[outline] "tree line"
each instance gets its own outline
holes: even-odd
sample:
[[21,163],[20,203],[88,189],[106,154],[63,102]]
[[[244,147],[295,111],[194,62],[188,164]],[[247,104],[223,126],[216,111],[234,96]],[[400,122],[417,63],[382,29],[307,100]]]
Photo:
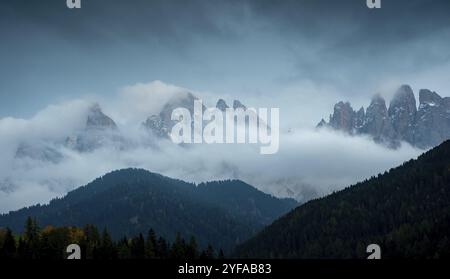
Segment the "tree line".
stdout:
[[205,249],[201,249],[198,245],[194,235],[187,241],[178,234],[172,243],[161,236],[157,236],[154,230],[150,229],[146,235],[141,234],[131,238],[123,237],[115,242],[106,228],[101,233],[95,225],[87,225],[83,228],[69,227],[60,227],[56,228],[51,226],[40,228],[35,219],[28,218],[25,225],[25,229],[23,235],[14,235],[10,228],[0,229],[0,259],[66,259],[68,255],[66,251],[67,246],[71,244],[77,244],[81,249],[81,259],[174,259],[178,260],[191,259],[205,259],[224,258],[223,250],[216,252],[210,244]]

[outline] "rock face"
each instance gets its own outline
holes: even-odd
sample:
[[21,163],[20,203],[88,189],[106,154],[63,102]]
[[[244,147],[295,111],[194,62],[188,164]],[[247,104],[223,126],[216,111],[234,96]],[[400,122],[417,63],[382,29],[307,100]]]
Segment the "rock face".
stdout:
[[90,152],[108,143],[121,144],[122,142],[122,138],[115,122],[108,116],[103,113],[100,106],[97,104],[93,104],[88,110],[85,129],[74,135],[67,138],[65,143],[66,147],[82,152]]
[[343,103],[345,102],[339,102],[339,103],[335,105],[333,115],[331,116],[329,125],[333,128],[335,129],[344,131],[349,133],[353,133],[355,114],[356,114],[351,106],[349,102]]
[[399,140],[410,142],[414,142],[414,126],[417,113],[416,99],[412,90],[410,86],[404,85],[397,92],[392,100],[388,111],[391,123],[392,123],[393,127],[397,134],[396,135]]
[[238,109],[240,108],[245,110],[246,108],[246,106],[242,104],[239,100],[234,100],[233,103],[233,109]]
[[354,126],[354,132],[358,133],[358,131],[359,133],[364,126],[365,120],[365,111],[363,107],[361,107],[356,114],[354,120],[353,124]]
[[143,124],[144,128],[145,127],[153,133],[158,137],[167,137],[169,132],[169,129],[166,123],[163,122],[162,118],[158,115],[151,115]]
[[216,108],[222,111],[222,112],[226,111],[227,107],[228,108],[230,107],[226,104],[225,100],[221,99],[219,99],[216,105]]
[[402,141],[407,142],[414,146],[424,149],[436,146],[450,138],[450,97],[443,98],[436,93],[426,89],[419,90],[419,108],[417,108],[415,96],[411,87],[407,85],[403,85],[397,91],[387,108],[385,100],[379,95],[374,96],[371,103],[365,112],[363,107],[358,112],[354,111],[349,103],[340,102],[335,105],[334,112],[330,117],[329,123],[323,120],[316,126],[319,128],[327,127],[354,135],[363,134],[370,135],[376,142],[381,143],[393,148],[398,147]]
[[[154,135],[159,138],[170,138],[170,133],[173,127],[178,121],[171,120],[171,116],[174,109],[179,108],[186,108],[191,114],[192,117],[194,113],[194,101],[199,99],[191,93],[187,92],[184,96],[175,98],[166,103],[163,108],[158,115],[152,115],[143,123],[143,127]],[[223,112],[225,112],[229,107],[225,100],[219,99],[216,104],[216,108]],[[233,100],[233,109],[246,109],[246,106],[242,104],[239,100]],[[207,108],[203,104],[202,110],[205,111]],[[263,123],[259,118],[257,123]],[[206,125],[208,123],[206,121],[202,124]],[[193,124],[193,118],[192,120],[192,126]]]
[[443,98],[436,93],[429,90],[424,89],[419,91],[419,101],[420,103],[417,115],[415,139],[417,146],[424,148],[431,146],[435,146],[441,143],[443,139],[448,139],[450,134],[450,104],[449,106],[450,99],[449,97]]
[[365,120],[361,132],[372,136],[376,142],[385,143],[389,145],[395,144],[395,134],[392,123],[390,121],[388,112],[385,100],[379,95],[373,96],[373,98],[371,103],[367,109],[365,116]]
[[16,151],[15,158],[22,159],[29,159],[41,161],[46,162],[50,162],[56,164],[63,160],[63,155],[55,148],[49,144],[42,142],[33,142],[33,144],[25,143],[21,143]]
[[159,114],[150,116],[143,124],[144,128],[145,128],[156,136],[162,138],[169,138],[169,135],[172,128],[176,123],[176,121],[171,120],[172,111],[178,108],[183,108],[188,109],[192,116],[194,112],[194,101],[199,99],[191,93],[187,92],[183,97],[178,97],[171,100],[165,104]]
[[100,104],[95,104],[89,108],[86,124],[86,129],[97,130],[116,130],[117,126],[115,122],[109,117],[103,113],[99,105]]

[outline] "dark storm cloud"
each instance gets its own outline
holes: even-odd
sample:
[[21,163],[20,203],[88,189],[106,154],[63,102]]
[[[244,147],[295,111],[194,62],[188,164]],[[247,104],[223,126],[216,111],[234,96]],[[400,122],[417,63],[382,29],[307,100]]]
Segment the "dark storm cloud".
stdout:
[[[87,43],[92,40],[96,43],[103,42],[108,43],[112,40],[187,40],[193,36],[208,36],[229,38],[232,34],[225,23],[237,21],[242,12],[239,6],[235,6],[223,1],[210,1],[192,0],[188,1],[144,0],[125,1],[121,0],[82,0],[82,9],[71,10],[67,8],[65,0],[25,1],[27,0],[7,0],[2,2],[0,14],[2,17],[1,22],[4,29],[8,29],[14,33],[15,29],[28,28],[38,30],[42,32],[53,32],[53,35],[72,41]],[[224,18],[223,10],[226,16],[231,18]]]
[[[0,70],[0,116],[37,110],[53,99],[65,95],[76,96],[85,91],[104,92],[124,85],[159,79],[172,83],[201,90],[247,93],[265,91],[269,93],[287,84],[305,80],[329,86],[347,94],[349,101],[362,92],[372,94],[378,85],[391,78],[398,78],[400,83],[410,83],[425,72],[432,77],[436,67],[450,65],[450,53],[447,47],[450,43],[450,0],[382,0],[382,9],[369,10],[366,6],[366,0],[241,0],[133,0],[82,0],[82,9],[68,10],[63,0],[28,1],[24,0],[0,0],[0,59],[2,63]],[[440,81],[425,81],[423,86],[431,87]],[[441,85],[434,90],[443,89],[446,85]]]
[[319,32],[324,32],[328,35],[340,28],[352,27],[358,27],[358,32],[354,34],[361,44],[376,42],[382,36],[384,42],[388,41],[395,42],[412,39],[419,37],[426,33],[434,32],[444,29],[448,29],[450,24],[450,2],[445,0],[402,0],[398,1],[388,0],[382,0],[382,9],[367,9],[365,0],[343,0],[339,1],[319,0],[305,0],[301,1],[289,0],[279,1],[262,0],[258,1],[248,1],[255,12],[271,20],[289,32],[295,33],[299,31],[310,36],[315,36]]
[[[283,5],[276,5],[273,1],[262,1],[252,2],[254,10],[270,19],[292,44],[300,45],[292,51],[296,61],[296,72],[292,73],[291,80],[310,79],[317,83],[331,84],[349,95],[361,95],[362,90],[371,91],[389,78],[401,83],[414,83],[415,75],[439,66],[448,65],[450,60],[450,54],[447,50],[450,40],[450,1],[427,1],[423,0],[399,1],[382,1],[382,9],[368,10],[363,0],[337,1],[283,1]],[[431,81],[420,86],[435,86]],[[367,85],[363,90],[357,83]],[[444,85],[438,89],[446,89]],[[315,47],[317,51],[310,51]]]
[[226,1],[210,0],[169,1],[165,0],[136,0],[132,1],[116,0],[83,0],[81,10],[68,10],[64,0],[29,1],[25,0],[2,0],[0,11],[2,26],[10,29],[19,28],[26,23],[34,25],[38,28],[47,28],[73,39],[108,39],[112,36],[171,38],[188,38],[195,35],[218,36],[227,36],[235,34],[241,23],[247,17],[271,25],[278,30],[291,36],[316,37],[322,34],[331,35],[339,29],[357,27],[352,40],[345,40],[339,47],[373,44],[382,46],[388,43],[396,43],[412,39],[448,28],[450,24],[450,1],[442,0],[406,0],[400,1],[384,0],[382,9],[371,10],[366,7],[365,0],[343,0],[339,1],[319,0],[284,0],[280,1],[268,0],[230,0]]
[[161,79],[178,83],[192,79],[187,76],[181,81],[173,78],[180,75],[177,70],[186,74],[190,50],[194,52],[194,58],[198,57],[192,44],[208,44],[213,42],[231,43],[236,36],[234,25],[238,25],[243,11],[241,6],[235,6],[225,1],[168,1],[162,0],[154,1],[136,0],[132,1],[120,0],[83,0],[81,9],[70,10],[66,6],[66,0],[48,0],[38,1],[16,0],[0,0],[0,59],[2,63],[0,67],[0,117],[30,115],[50,102],[61,99],[65,99],[89,92],[103,93],[112,91],[120,87],[140,81],[148,81],[154,79]]

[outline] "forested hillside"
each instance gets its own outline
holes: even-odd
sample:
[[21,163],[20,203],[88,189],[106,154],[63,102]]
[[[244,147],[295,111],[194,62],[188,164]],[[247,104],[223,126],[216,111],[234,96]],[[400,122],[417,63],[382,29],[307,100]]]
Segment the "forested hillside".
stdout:
[[321,199],[311,201],[299,207],[270,225],[255,237],[238,247],[236,255],[240,257],[261,258],[366,258],[366,246],[373,243],[381,246],[383,258],[450,258],[450,140],[425,153],[416,160],[412,160],[396,168]]
[[178,232],[184,237],[196,236],[200,247],[205,248],[210,243],[227,251],[251,236],[278,217],[286,213],[298,204],[292,199],[278,199],[261,192],[249,185],[239,180],[206,183],[199,186],[139,169],[125,169],[110,173],[90,183],[71,192],[65,197],[51,201],[49,205],[37,205],[0,216],[0,228],[10,227],[14,233],[22,233],[25,220],[29,217],[35,218],[41,226],[72,226],[81,227],[91,223],[101,228],[107,228],[113,239],[146,233],[151,227],[170,241],[174,241]]

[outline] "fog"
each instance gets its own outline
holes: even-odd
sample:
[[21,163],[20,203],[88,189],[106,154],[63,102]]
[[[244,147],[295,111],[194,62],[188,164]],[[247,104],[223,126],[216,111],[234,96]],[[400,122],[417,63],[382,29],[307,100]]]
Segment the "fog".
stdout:
[[[208,92],[201,92],[157,81],[148,83],[140,83],[119,88],[112,99],[93,95],[89,98],[73,100],[47,106],[29,119],[0,118],[0,212],[6,212],[38,203],[45,203],[95,179],[112,170],[131,167],[142,168],[172,177],[194,182],[228,179],[241,179],[263,191],[281,197],[293,197],[301,201],[327,194],[379,173],[417,156],[422,152],[406,144],[395,150],[386,148],[365,137],[353,137],[333,131],[315,129],[317,111],[309,110],[307,102],[294,113],[292,107],[280,106],[281,120],[280,148],[278,153],[271,155],[261,155],[257,144],[198,144],[179,146],[168,140],[155,139],[142,128],[141,123],[149,116],[158,112],[168,100],[182,96],[188,91],[210,100],[207,106],[215,105]],[[91,152],[79,152],[64,146],[65,139],[82,131],[85,125],[87,109],[94,102],[99,102],[105,114],[114,119],[127,146],[119,149],[115,144],[107,144]],[[31,156],[15,156],[22,143],[40,150],[47,147],[61,154],[61,159],[54,161]],[[245,105],[255,106],[266,101],[260,100]],[[286,102],[273,97],[272,104]],[[309,87],[311,93],[320,94],[315,88]]]

